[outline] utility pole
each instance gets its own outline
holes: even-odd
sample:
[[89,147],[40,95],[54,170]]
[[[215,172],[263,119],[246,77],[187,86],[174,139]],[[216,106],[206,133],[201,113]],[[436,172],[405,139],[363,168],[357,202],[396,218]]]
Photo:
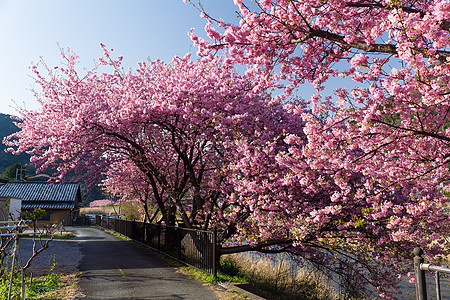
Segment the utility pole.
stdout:
[[25,176],[26,173],[24,172],[27,170],[20,165],[20,167],[16,169],[16,181],[22,180]]

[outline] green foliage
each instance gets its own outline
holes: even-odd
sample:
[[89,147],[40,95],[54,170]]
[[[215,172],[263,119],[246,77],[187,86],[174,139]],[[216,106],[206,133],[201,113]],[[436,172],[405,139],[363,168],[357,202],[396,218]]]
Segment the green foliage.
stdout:
[[126,236],[114,231],[108,230],[104,230],[107,232],[120,238],[124,240],[130,241],[134,241],[132,239]]
[[35,208],[34,210],[22,212],[22,216],[21,214],[22,219],[29,220],[30,218],[33,222],[34,231],[36,231],[36,221],[40,218],[44,217],[47,211],[41,208]]
[[214,276],[210,274],[200,270],[199,269],[187,266],[181,266],[180,268],[187,273],[191,274],[196,278],[206,283],[211,283],[215,282]]
[[30,217],[32,220],[36,220],[43,217],[44,215],[45,217],[46,211],[44,209],[40,208],[37,208],[33,209],[30,213]]
[[[25,291],[27,299],[36,299],[38,298],[43,299],[39,296],[49,293],[49,292],[57,290],[59,286],[59,275],[55,271],[56,263],[54,259],[52,265],[48,274],[42,276],[31,278],[30,274],[26,274],[24,280],[26,286]],[[7,267],[4,267],[3,272],[0,278],[0,299],[7,299],[8,294],[9,290],[10,278],[10,272]],[[11,296],[11,300],[20,299],[21,291],[22,291],[21,284],[21,276],[20,271],[18,267],[16,267],[14,272],[13,279],[12,291]]]
[[186,272],[191,274],[202,281],[206,283],[212,283],[217,281],[219,282],[241,282],[246,281],[242,275],[239,268],[233,261],[228,259],[223,259],[220,264],[220,269],[217,273],[217,280],[215,279],[213,275],[193,267],[183,265],[179,267]]
[[[2,274],[0,278],[0,298],[3,299],[7,299],[8,294],[9,290],[10,280],[10,271],[6,268],[8,267],[4,267],[3,271],[2,269]],[[21,295],[21,280],[20,273],[15,270],[13,278],[13,282],[12,286],[11,291],[12,296],[11,299],[19,299],[18,295]]]
[[[245,281],[245,279],[242,275],[241,273],[242,273],[240,268],[235,261],[229,258],[225,258],[221,260],[220,265],[220,273],[226,281],[230,281],[234,282],[241,281]],[[220,277],[219,274],[218,277]]]
[[23,211],[21,215],[21,218],[25,220],[33,220],[34,223],[37,219],[44,217],[47,211],[41,208],[36,208],[30,211]]
[[[89,187],[85,184],[81,184],[81,194],[83,201],[84,204],[88,204],[93,201],[97,199],[104,199],[105,196],[101,187],[98,186],[98,184]],[[66,180],[69,181],[77,181],[79,177],[79,174],[75,174],[74,170],[66,176]]]
[[59,286],[58,279],[59,279],[59,275],[58,274],[54,272],[56,265],[55,259],[54,261],[53,259],[53,263],[48,274],[41,276],[35,280],[27,287],[26,292],[28,297],[35,297],[48,292],[56,290]]
[[[20,163],[15,163],[7,167],[3,173],[2,177],[10,181],[12,181],[16,180],[16,173],[19,168],[19,171],[22,167],[22,164]],[[26,173],[22,174],[26,176],[27,172],[25,169],[25,172]]]

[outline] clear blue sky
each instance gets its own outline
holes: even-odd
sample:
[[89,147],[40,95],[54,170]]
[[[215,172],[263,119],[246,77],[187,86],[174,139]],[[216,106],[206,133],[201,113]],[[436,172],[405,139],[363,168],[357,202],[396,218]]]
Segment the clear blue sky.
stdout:
[[[99,46],[100,41],[113,50],[115,55],[123,55],[125,68],[134,68],[137,62],[148,58],[169,61],[176,55],[184,56],[188,51],[195,54],[196,50],[187,34],[190,28],[195,28],[198,35],[203,35],[205,20],[201,19],[197,10],[190,5],[185,5],[182,0],[136,0],[130,1],[104,0],[0,0],[0,113],[15,114],[13,99],[19,106],[37,110],[38,105],[29,90],[34,85],[29,68],[31,61],[38,62],[41,56],[49,66],[55,66],[61,61],[57,42],[64,48],[68,47],[79,55],[81,65],[90,68],[93,64],[93,59],[100,57],[102,52]],[[235,7],[232,0],[202,0],[204,6],[211,15],[235,21]]]
[[[199,36],[206,37],[204,32],[205,20],[200,18],[200,12],[191,5],[184,4],[182,0],[0,0],[0,113],[17,115],[15,105],[36,111],[39,107],[30,90],[34,84],[29,67],[31,62],[37,62],[42,58],[50,66],[58,65],[61,61],[60,52],[57,43],[63,48],[70,48],[80,56],[80,66],[90,69],[94,66],[93,60],[103,55],[99,44],[104,43],[107,47],[115,50],[113,55],[124,57],[123,66],[127,69],[136,67],[137,62],[149,59],[161,59],[168,62],[176,55],[183,56],[190,51],[194,58],[197,50],[188,36],[188,31],[193,27]],[[233,4],[233,0],[201,0],[206,11],[212,16],[230,22],[237,22],[236,13],[237,7]],[[330,95],[334,87],[355,84],[349,79],[338,81],[330,80],[324,93]],[[316,91],[307,83],[296,92],[306,100]]]

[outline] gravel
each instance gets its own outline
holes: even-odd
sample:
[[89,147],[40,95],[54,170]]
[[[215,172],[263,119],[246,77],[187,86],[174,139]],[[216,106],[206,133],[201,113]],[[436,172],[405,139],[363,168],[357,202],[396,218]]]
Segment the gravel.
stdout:
[[[77,240],[70,240],[56,239],[49,242],[49,247],[37,255],[32,261],[30,266],[27,270],[27,272],[40,273],[47,273],[56,262],[55,271],[59,273],[69,274],[71,273],[78,272],[78,267],[82,257],[82,255]],[[27,238],[19,238],[19,250],[20,248],[18,259],[21,259],[23,265],[25,265],[28,260],[32,255],[33,251],[33,240],[36,240],[36,249],[40,249],[39,239]]]

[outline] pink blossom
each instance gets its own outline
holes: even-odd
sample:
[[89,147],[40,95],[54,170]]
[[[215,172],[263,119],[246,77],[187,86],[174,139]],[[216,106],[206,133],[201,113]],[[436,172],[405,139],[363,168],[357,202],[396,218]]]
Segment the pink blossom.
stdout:
[[113,201],[109,200],[95,200],[91,202],[90,201],[89,207],[97,207],[110,206],[116,204]]
[[351,60],[350,63],[354,66],[356,67],[365,63],[366,63],[369,57],[370,56],[361,53],[357,53]]

